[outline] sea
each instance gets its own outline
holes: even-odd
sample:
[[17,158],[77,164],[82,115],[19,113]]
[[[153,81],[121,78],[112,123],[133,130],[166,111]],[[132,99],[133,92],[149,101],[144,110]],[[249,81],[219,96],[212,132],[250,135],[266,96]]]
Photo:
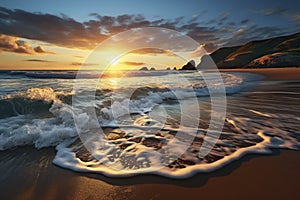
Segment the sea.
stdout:
[[[82,173],[98,173],[110,177],[124,177],[148,174],[154,174],[175,179],[191,177],[197,173],[205,173],[214,171],[248,154],[270,154],[274,148],[300,150],[300,81],[265,81],[263,76],[250,73],[224,72],[205,72],[206,77],[213,77],[216,73],[220,76],[222,84],[217,84],[209,87],[203,73],[196,71],[175,71],[171,70],[143,71],[129,71],[118,74],[95,71],[75,71],[8,71],[0,71],[0,151],[4,152],[16,148],[21,149],[30,146],[38,150],[44,148],[56,148],[56,155],[52,162],[57,166]],[[212,101],[213,92],[224,88],[224,94],[217,94],[222,99],[223,113],[213,112],[214,108],[220,106]],[[210,130],[212,124],[218,124],[219,129]],[[213,115],[225,116],[219,118]],[[213,122],[218,119],[218,123]]]

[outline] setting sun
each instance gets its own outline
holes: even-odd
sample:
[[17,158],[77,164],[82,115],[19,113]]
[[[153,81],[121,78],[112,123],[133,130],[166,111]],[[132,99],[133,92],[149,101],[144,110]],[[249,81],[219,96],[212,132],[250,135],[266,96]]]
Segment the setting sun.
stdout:
[[116,60],[112,60],[111,63],[112,66],[116,66],[118,63],[118,59],[114,59]]

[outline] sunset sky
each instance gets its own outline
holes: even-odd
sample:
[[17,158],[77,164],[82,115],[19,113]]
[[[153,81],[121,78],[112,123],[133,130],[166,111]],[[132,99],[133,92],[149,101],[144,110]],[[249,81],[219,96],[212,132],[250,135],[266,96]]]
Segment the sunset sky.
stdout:
[[[166,28],[178,31],[189,36],[195,40],[210,53],[220,47],[243,44],[249,41],[300,32],[300,2],[292,0],[286,1],[252,1],[195,0],[185,1],[157,0],[151,1],[129,0],[100,1],[102,0],[80,1],[68,0],[62,1],[2,0],[0,4],[0,69],[37,69],[41,70],[48,69],[78,69],[83,62],[86,68],[93,67],[101,67],[101,63],[88,63],[84,61],[90,53],[99,43],[117,33],[134,28],[149,26]],[[151,66],[152,61],[161,62],[166,66],[177,67],[183,64],[181,60],[168,51],[151,49],[145,49],[128,54],[115,63],[119,69],[126,69],[130,66],[140,67],[145,66]],[[118,51],[117,48],[110,51]]]

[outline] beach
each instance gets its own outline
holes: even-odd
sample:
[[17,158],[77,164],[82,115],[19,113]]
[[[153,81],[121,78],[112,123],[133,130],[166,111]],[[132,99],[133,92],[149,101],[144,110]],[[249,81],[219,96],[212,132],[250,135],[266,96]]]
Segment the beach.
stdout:
[[232,3],[224,1],[157,1],[61,1],[57,2],[25,0],[1,1],[0,11],[0,200],[189,200],[204,199],[237,200],[270,199],[274,200],[299,199],[300,172],[300,3],[296,1],[237,1]]
[[[31,147],[17,147],[13,149],[0,152],[1,161],[0,164],[0,170],[4,173],[1,175],[0,192],[0,198],[3,199],[181,199],[185,198],[190,199],[206,198],[213,199],[221,198],[228,199],[260,199],[264,198],[273,199],[286,199],[295,198],[300,184],[300,151],[277,149],[273,149],[273,153],[264,155],[253,154],[249,154],[237,160],[235,160],[215,171],[206,173],[200,173],[189,178],[183,179],[174,179],[153,175],[138,175],[134,177],[124,178],[113,178],[91,173],[80,173],[58,167],[51,162],[55,156],[55,148],[43,148],[39,150]],[[262,82],[273,81],[299,81],[299,76],[300,68],[282,68],[278,69],[246,69],[226,70],[226,72],[237,73],[256,73],[265,76]],[[289,89],[289,91],[298,92],[298,88],[292,88],[283,84],[283,90]],[[258,91],[268,90],[269,86],[269,84],[258,86]],[[297,106],[297,102],[293,102]]]
[[104,176],[92,174],[82,174],[63,169],[56,166],[51,163],[51,159],[54,155],[53,150],[45,149],[39,151],[32,149],[26,149],[28,153],[24,154],[21,150],[16,150],[9,152],[10,155],[19,156],[14,159],[13,164],[16,165],[12,170],[8,170],[6,163],[1,162],[0,169],[6,173],[2,176],[0,197],[3,199],[178,199],[187,198],[191,199],[202,198],[217,199],[222,198],[229,199],[259,199],[266,198],[277,199],[294,198],[300,183],[300,174],[299,170],[300,164],[299,158],[300,152],[286,150],[274,151],[274,154],[265,156],[249,155],[217,171],[207,174],[199,174],[191,178],[182,180],[174,180],[157,176],[145,175],[130,178],[120,179],[112,179]]
[[260,74],[264,76],[265,76],[264,80],[269,81],[276,80],[280,81],[299,80],[299,77],[300,67],[290,67],[286,68],[258,68],[250,69],[252,68],[233,69],[222,69],[219,71],[224,72],[235,72],[254,73]]

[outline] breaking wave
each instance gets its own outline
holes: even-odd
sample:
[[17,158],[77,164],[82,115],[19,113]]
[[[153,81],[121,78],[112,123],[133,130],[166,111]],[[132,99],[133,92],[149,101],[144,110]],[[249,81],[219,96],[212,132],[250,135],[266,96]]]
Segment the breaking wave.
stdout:
[[[270,153],[271,148],[300,149],[299,122],[299,113],[289,114],[270,111],[268,105],[262,105],[260,101],[262,97],[249,97],[241,104],[235,104],[237,98],[243,99],[242,95],[229,97],[228,112],[223,131],[217,143],[209,154],[202,158],[199,153],[208,125],[210,117],[210,105],[208,89],[203,81],[191,81],[187,86],[175,82],[173,77],[165,77],[172,84],[172,89],[163,84],[157,85],[146,85],[136,88],[129,99],[122,95],[133,89],[128,86],[114,88],[98,88],[95,93],[95,102],[89,102],[83,101],[90,92],[81,91],[82,100],[77,108],[72,107],[72,99],[74,95],[71,88],[67,91],[62,91],[51,87],[29,88],[24,91],[3,95],[0,100],[0,150],[5,150],[19,146],[32,145],[37,148],[56,147],[57,153],[53,162],[59,166],[81,172],[97,172],[113,177],[133,176],[139,173],[150,173],[175,178],[185,178],[199,172],[208,172],[219,168],[248,153]],[[180,127],[181,108],[185,106],[190,109],[186,117],[193,118],[193,106],[190,99],[194,94],[198,97],[201,113],[200,124],[195,134],[190,127]],[[240,94],[242,90],[252,84],[253,79],[231,74],[224,74],[223,79],[227,95]],[[86,137],[93,136],[95,140],[90,141],[96,148],[92,155],[84,146],[78,136],[74,121],[74,115],[80,118],[81,125],[88,124],[92,127],[96,124],[100,124],[105,135],[100,135],[97,129],[87,130]],[[178,157],[173,156],[175,152],[183,148],[184,142],[192,136],[193,138],[191,145]],[[91,121],[89,117],[91,110],[95,110],[98,122]],[[274,100],[278,100],[279,97],[266,99],[271,106]],[[113,110],[118,112],[113,114]]]

